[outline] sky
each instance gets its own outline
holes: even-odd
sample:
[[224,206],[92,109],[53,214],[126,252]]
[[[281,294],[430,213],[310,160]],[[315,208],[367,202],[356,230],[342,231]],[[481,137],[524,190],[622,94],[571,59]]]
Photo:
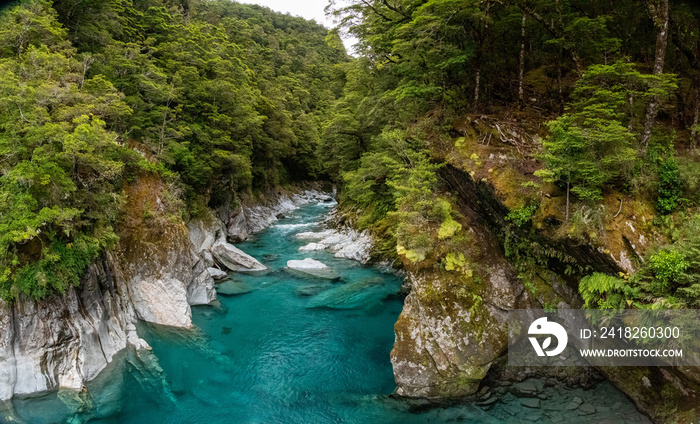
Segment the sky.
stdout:
[[[324,10],[330,0],[236,0],[241,3],[256,4],[268,7],[273,10],[279,12],[288,13],[295,16],[300,16],[307,19],[314,19],[319,23],[329,28],[335,27],[332,17],[326,17]],[[343,39],[347,52],[352,54],[352,45],[356,43],[356,39],[353,38]]]

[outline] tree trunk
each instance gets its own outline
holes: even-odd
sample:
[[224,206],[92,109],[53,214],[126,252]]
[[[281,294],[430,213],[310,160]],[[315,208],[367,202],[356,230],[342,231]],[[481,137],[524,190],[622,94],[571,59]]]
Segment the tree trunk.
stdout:
[[[648,7],[656,29],[657,29],[657,34],[655,52],[655,60],[653,70],[654,75],[663,73],[664,64],[668,39],[669,17],[669,0],[648,0]],[[655,96],[651,101],[647,108],[645,119],[644,129],[640,143],[643,151],[645,151],[649,143],[653,126],[655,122],[658,107],[660,100]]]
[[526,32],[526,16],[523,12],[522,16],[521,31],[521,46],[519,60],[519,67],[518,90],[518,104],[520,109],[522,109],[524,105],[524,96],[523,81],[524,77],[525,55],[525,50],[526,44],[525,40]]
[[697,135],[698,131],[697,130],[698,125],[700,116],[700,95],[698,95],[698,89],[696,89],[695,97],[694,102],[695,103],[694,108],[693,122],[691,128],[691,141],[690,139],[691,148],[695,149],[698,145]]
[[570,203],[570,182],[567,182],[567,187],[566,206],[566,211],[565,224],[568,230],[569,219]]
[[481,68],[480,64],[479,64],[476,70],[475,75],[475,86],[473,103],[473,107],[475,111],[477,110],[479,97],[480,85]]
[[564,111],[564,106],[565,102],[563,92],[563,83],[562,79],[563,79],[560,55],[557,59],[557,80],[559,100],[559,112],[561,115]]

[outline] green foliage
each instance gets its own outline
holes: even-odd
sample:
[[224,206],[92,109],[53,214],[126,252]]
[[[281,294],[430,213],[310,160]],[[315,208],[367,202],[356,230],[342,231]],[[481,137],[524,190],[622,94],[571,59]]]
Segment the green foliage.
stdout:
[[[0,11],[0,297],[9,301],[23,294],[38,299],[78,284],[86,266],[118,241],[114,228],[123,210],[120,191],[124,181],[134,182],[140,173],[157,173],[174,189],[164,193],[162,201],[179,207],[178,193],[182,191],[192,210],[207,203],[214,207],[229,203],[236,192],[265,188],[286,181],[313,178],[323,172],[316,154],[322,125],[331,104],[341,93],[344,76],[335,67],[348,59],[337,35],[314,23],[261,8],[226,1],[192,2],[184,14],[165,0],[142,2],[108,0],[83,4],[75,0],[27,0]],[[143,156],[126,146],[136,145]]]
[[22,267],[18,269],[14,278],[14,284],[10,286],[3,285],[0,289],[0,296],[4,299],[14,299],[20,292],[35,299],[40,299],[55,293],[64,294],[67,289],[72,286],[78,286],[85,269],[98,257],[100,246],[96,239],[88,237],[79,237],[69,244],[58,241],[53,242],[45,251],[42,259]]
[[507,221],[511,222],[517,226],[521,227],[531,222],[531,220],[538,208],[538,204],[534,203],[529,204],[529,205],[514,209],[509,212],[505,219]]
[[[21,33],[11,52],[4,52],[0,58],[0,156],[4,159],[0,176],[0,295],[7,301],[21,294],[40,298],[78,283],[86,266],[95,259],[100,249],[113,245],[116,241],[113,226],[121,204],[120,196],[115,192],[131,154],[117,142],[117,134],[107,129],[106,121],[130,116],[131,111],[114,87],[100,75],[85,79],[74,51],[65,39],[66,33],[57,22],[55,13],[47,2],[31,1],[11,9],[0,17],[3,29],[21,22],[25,29],[15,29]],[[13,33],[2,32],[6,46]]]
[[463,274],[468,277],[473,277],[473,272],[468,263],[463,253],[455,253],[449,252],[446,256],[443,261],[444,265],[446,271],[455,271]]
[[658,171],[659,176],[658,191],[658,196],[656,205],[658,210],[661,214],[667,214],[672,212],[678,207],[682,194],[682,185],[680,173],[677,163],[673,157],[671,156],[662,163]]
[[447,217],[443,222],[440,227],[438,231],[438,238],[441,240],[447,239],[452,237],[456,234],[462,229],[462,225],[450,217]]
[[629,104],[647,104],[652,97],[667,98],[677,87],[672,77],[667,75],[644,75],[638,72],[631,63],[618,62],[612,65],[594,65],[588,68],[584,76],[577,82],[569,112],[549,123],[550,135],[544,140],[546,169],[536,173],[545,180],[559,183],[568,187],[582,200],[601,201],[603,188],[612,186],[620,188],[629,181],[630,173],[636,156],[634,148],[635,136],[631,131],[643,110],[630,109]]
[[624,309],[627,305],[627,298],[632,290],[623,279],[600,273],[594,273],[581,279],[579,283],[579,292],[585,303],[585,308],[616,309]]
[[632,306],[640,308],[673,308],[686,307],[695,308],[700,306],[700,229],[700,216],[697,215],[687,221],[677,233],[677,239],[675,243],[656,250],[647,257],[643,266],[626,280],[602,274],[594,274],[582,279],[579,286],[579,291],[588,307],[599,307],[605,309],[623,308]]
[[650,256],[648,263],[648,269],[653,273],[654,279],[648,286],[650,290],[658,294],[666,293],[671,289],[672,285],[677,284],[679,280],[690,264],[685,258],[684,254],[677,250],[662,250]]

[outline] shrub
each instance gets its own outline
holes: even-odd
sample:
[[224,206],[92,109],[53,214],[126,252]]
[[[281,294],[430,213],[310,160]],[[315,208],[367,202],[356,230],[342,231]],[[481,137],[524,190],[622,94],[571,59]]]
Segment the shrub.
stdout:
[[651,290],[660,294],[667,293],[672,287],[672,285],[678,284],[679,280],[682,276],[690,264],[679,250],[672,249],[660,251],[650,257],[648,267],[653,273],[655,278],[654,282],[650,285]]
[[659,176],[657,204],[657,210],[662,214],[668,214],[674,211],[678,206],[680,202],[682,193],[682,185],[680,173],[678,165],[673,157],[668,157],[660,166],[658,172]]
[[628,304],[627,301],[636,297],[633,289],[629,286],[625,280],[602,273],[595,273],[581,279],[579,286],[579,292],[584,300],[586,308],[617,309],[625,308]]

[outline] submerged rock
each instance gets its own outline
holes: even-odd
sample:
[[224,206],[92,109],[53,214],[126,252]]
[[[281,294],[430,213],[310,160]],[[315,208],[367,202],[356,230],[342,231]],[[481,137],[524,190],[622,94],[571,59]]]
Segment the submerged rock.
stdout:
[[211,250],[215,258],[230,270],[240,272],[259,271],[263,271],[267,269],[267,267],[254,258],[229,243],[220,243],[213,246]]
[[358,309],[369,308],[382,301],[386,296],[395,291],[380,277],[374,277],[359,282],[344,284],[331,288],[318,294],[311,299],[306,307],[311,308],[323,307],[338,309]]
[[218,294],[230,296],[243,294],[252,292],[253,290],[245,283],[240,281],[232,280],[227,280],[217,286],[217,292]]
[[287,263],[287,268],[293,271],[295,271],[304,275],[308,275],[319,278],[328,279],[336,279],[340,277],[334,270],[321,262],[310,258],[306,258],[303,260],[289,260]]
[[297,296],[304,297],[314,296],[332,287],[332,283],[328,282],[329,283],[310,284],[301,286],[295,289],[295,293]]

